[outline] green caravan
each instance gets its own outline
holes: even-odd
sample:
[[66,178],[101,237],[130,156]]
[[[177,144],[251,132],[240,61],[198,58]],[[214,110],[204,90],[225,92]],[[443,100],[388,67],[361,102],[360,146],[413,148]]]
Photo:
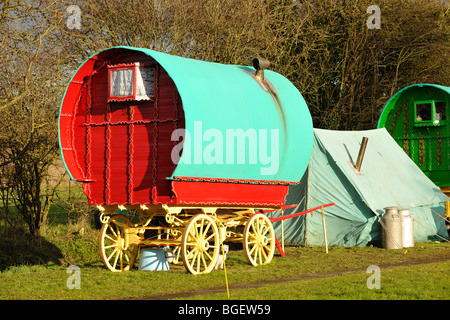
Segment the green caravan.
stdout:
[[442,188],[450,188],[450,87],[433,84],[415,84],[402,89],[392,96],[383,109],[378,124],[378,128],[385,128],[392,135],[394,139],[427,176],[438,186]]

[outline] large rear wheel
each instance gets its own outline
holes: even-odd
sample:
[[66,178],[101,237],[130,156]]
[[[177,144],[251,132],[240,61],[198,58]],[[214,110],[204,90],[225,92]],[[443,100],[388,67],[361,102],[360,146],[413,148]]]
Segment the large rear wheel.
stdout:
[[182,238],[181,251],[183,262],[186,269],[193,274],[197,274],[208,273],[212,271],[216,264],[218,259],[220,245],[218,228],[216,222],[209,216],[205,214],[198,214],[191,218],[186,225]]

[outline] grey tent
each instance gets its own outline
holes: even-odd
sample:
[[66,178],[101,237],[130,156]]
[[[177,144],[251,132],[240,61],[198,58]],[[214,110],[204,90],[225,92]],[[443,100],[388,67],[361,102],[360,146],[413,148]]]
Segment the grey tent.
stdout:
[[[381,227],[379,219],[384,212],[384,208],[394,206],[409,210],[414,219],[414,241],[419,242],[449,239],[443,218],[445,214],[445,202],[450,200],[416,165],[395,142],[384,128],[365,131],[335,131],[314,129],[314,138],[313,149],[308,169],[302,179],[300,184],[291,186],[286,199],[286,205],[298,204],[297,206],[284,210],[284,216],[333,202],[334,206],[325,208],[325,218],[327,230],[327,241],[329,246],[365,246],[370,243],[381,242]],[[324,246],[323,228],[321,210],[284,221],[284,240],[286,245],[301,246]],[[360,172],[356,171],[354,167],[363,137],[368,137],[368,142]],[[277,237],[281,240],[281,222],[274,222]],[[280,212],[274,212],[273,217],[279,216]]]

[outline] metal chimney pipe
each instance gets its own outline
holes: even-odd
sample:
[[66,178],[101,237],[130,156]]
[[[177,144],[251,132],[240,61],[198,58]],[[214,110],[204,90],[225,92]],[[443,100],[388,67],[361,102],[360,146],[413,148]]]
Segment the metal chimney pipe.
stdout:
[[254,58],[252,62],[253,62],[253,66],[256,70],[255,77],[259,79],[260,81],[264,80],[264,69],[266,69],[269,67],[270,63],[268,60],[259,58]]
[[357,171],[360,171],[362,163],[366,148],[368,140],[368,138],[367,137],[363,137],[363,138],[359,152],[355,168],[356,168]]

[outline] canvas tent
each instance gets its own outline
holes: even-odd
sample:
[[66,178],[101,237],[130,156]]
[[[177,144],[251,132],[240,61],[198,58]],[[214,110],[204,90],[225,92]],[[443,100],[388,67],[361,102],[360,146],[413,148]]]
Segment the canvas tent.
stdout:
[[[333,202],[336,204],[325,209],[325,218],[327,230],[327,241],[329,246],[365,246],[370,243],[381,243],[381,227],[378,217],[382,217],[385,208],[393,206],[409,209],[414,219],[414,242],[421,242],[448,239],[444,218],[445,212],[445,201],[450,201],[416,165],[395,142],[384,128],[365,131],[335,131],[314,129],[314,138],[313,149],[308,169],[302,179],[300,184],[291,186],[286,199],[286,205],[299,204],[284,211],[284,216]],[[301,215],[295,218],[284,220],[284,241],[286,245],[301,246],[324,246],[322,217],[320,210],[312,214]],[[354,169],[363,137],[368,137],[368,142],[360,172]],[[281,222],[274,222],[277,237],[281,240]],[[279,216],[280,212],[274,212],[273,217]]]

